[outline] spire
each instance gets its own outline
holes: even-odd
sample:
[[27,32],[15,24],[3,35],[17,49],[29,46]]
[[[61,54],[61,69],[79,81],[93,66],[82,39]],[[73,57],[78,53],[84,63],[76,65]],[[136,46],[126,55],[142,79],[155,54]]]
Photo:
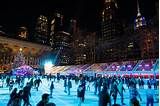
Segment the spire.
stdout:
[[137,16],[135,20],[135,29],[140,28],[138,27],[146,26],[146,22],[144,17],[141,15],[140,10],[139,4],[138,0],[137,1],[137,13],[138,11]]
[[105,3],[110,3],[111,2],[115,3],[115,7],[118,8],[118,6],[116,0],[105,0]]
[[139,4],[138,0],[137,1],[137,13],[138,11],[137,16],[141,16]]

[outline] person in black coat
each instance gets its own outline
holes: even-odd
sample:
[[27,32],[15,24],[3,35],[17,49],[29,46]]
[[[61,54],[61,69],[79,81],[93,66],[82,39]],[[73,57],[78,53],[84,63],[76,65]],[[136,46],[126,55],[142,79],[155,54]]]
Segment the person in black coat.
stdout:
[[17,94],[17,88],[13,88],[15,89],[11,92],[9,102],[8,101],[7,106],[10,106],[13,100]]
[[29,101],[29,97],[31,97],[31,92],[30,94],[31,87],[29,83],[27,83],[25,87],[23,89],[23,97],[24,105],[22,106],[28,105],[26,106],[31,105]]
[[11,106],[21,106],[22,97],[23,93],[23,90],[21,90],[18,92],[19,93],[15,95],[12,101]]
[[67,92],[66,88],[67,90],[67,79],[65,77],[64,82],[64,89],[65,87],[64,92],[66,93]]
[[77,96],[79,100],[79,101],[78,105],[81,106],[82,101],[84,94],[83,93],[83,89],[84,89],[82,84],[81,83],[78,87],[77,92]]
[[41,79],[39,78],[38,78],[35,83],[37,84],[35,84],[36,86],[37,92],[40,85],[40,83],[42,83]]
[[102,90],[99,95],[99,106],[108,106],[108,104],[111,106],[110,96],[107,90],[107,85],[104,85]]
[[68,95],[70,95],[70,89],[72,88],[72,84],[70,80],[71,79],[68,79],[68,83],[67,86],[68,84],[67,89],[68,87],[67,92],[68,90]]
[[86,83],[85,79],[84,77],[81,81],[82,89],[83,87],[82,92],[82,102],[84,102],[85,98]]
[[36,106],[46,106],[49,102],[49,94],[45,93],[42,95],[42,99],[41,100]]
[[117,97],[118,93],[121,94],[118,89],[117,86],[116,80],[115,83],[114,81],[110,91],[110,96],[112,96],[114,101],[114,104],[116,104]]
[[42,95],[42,97],[41,101],[35,106],[56,106],[55,103],[49,103],[49,94],[45,93]]
[[52,80],[50,87],[50,96],[52,99],[53,88],[54,90],[54,84]]

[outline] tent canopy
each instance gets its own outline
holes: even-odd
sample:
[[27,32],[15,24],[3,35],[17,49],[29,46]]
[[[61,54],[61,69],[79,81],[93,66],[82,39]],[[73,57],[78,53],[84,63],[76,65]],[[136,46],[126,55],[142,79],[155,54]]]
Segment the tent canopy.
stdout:
[[40,74],[38,72],[34,70],[31,66],[26,65],[22,65],[24,66],[21,66],[13,70],[13,75],[23,76],[30,75],[35,75]]

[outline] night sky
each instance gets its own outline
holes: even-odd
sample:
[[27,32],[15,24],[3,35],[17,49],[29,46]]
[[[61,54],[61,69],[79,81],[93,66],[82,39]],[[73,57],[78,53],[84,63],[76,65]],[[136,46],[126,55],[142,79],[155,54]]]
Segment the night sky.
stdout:
[[[26,26],[29,30],[29,32],[34,32],[34,29],[37,17],[41,14],[51,17],[54,14],[55,10],[61,11],[64,15],[64,19],[69,19],[73,17],[77,19],[81,28],[85,28],[89,31],[96,31],[99,22],[101,17],[100,16],[100,12],[104,7],[104,0],[42,0],[44,1],[36,0],[5,0],[5,2],[1,3],[0,10],[1,15],[0,16],[0,25],[3,26],[3,29],[8,32],[12,33],[16,31],[18,27],[22,26]],[[137,13],[136,0],[117,0],[118,5],[121,18],[126,22],[131,24],[136,16]],[[147,19],[152,18],[156,13],[155,3],[159,0],[139,0],[140,7],[142,15]]]

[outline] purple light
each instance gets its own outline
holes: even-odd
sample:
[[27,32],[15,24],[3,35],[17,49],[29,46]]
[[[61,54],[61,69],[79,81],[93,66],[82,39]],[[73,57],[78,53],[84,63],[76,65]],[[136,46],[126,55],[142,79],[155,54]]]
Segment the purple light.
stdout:
[[112,68],[115,68],[115,66],[112,66]]
[[23,75],[21,76],[26,75],[31,75],[36,74],[33,68],[29,66],[25,65],[20,67],[19,67],[14,70],[13,74],[16,75]]
[[149,67],[149,64],[145,64],[146,67]]
[[129,65],[126,67],[130,68],[133,66]]

